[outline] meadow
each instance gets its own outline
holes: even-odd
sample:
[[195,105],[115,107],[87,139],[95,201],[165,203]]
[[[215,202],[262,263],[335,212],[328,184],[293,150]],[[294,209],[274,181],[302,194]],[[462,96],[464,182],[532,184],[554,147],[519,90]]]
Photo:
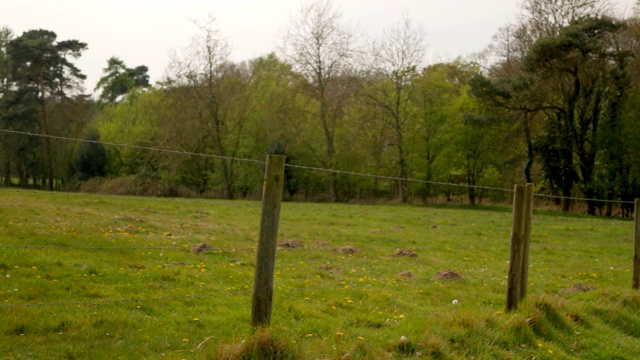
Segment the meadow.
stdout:
[[[640,351],[640,295],[631,289],[633,246],[633,221],[534,209],[528,296],[517,311],[505,312],[506,288],[512,210],[507,206],[479,206],[472,208],[457,205],[339,204],[282,203],[278,243],[302,246],[277,250],[273,313],[270,329],[253,329],[250,325],[251,300],[260,213],[260,202],[103,196],[4,189],[0,191],[0,357],[8,359],[387,359],[413,358],[468,359],[634,359]],[[464,280],[440,280],[436,275],[450,269]],[[205,243],[211,248],[197,254],[192,246]]]

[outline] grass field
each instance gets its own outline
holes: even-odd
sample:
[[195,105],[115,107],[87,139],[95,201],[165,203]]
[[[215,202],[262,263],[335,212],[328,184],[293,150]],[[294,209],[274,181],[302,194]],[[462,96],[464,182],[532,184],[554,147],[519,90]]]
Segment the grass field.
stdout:
[[[534,211],[528,297],[516,312],[504,313],[511,213],[508,207],[483,207],[320,204],[284,203],[282,207],[279,242],[297,239],[304,247],[277,251],[272,328],[255,331],[250,326],[251,296],[260,211],[258,202],[104,197],[90,195],[2,190],[0,194],[0,357],[10,359],[250,359],[254,358],[295,359],[377,359],[392,358],[485,359],[635,359],[640,352],[640,295],[630,289],[633,222],[543,211]],[[437,273],[449,269],[465,278],[461,281],[433,280]],[[190,247],[203,242],[213,248],[199,255],[190,251]],[[417,257],[394,256],[398,249],[412,250]],[[353,246],[355,255],[334,250],[342,246]]]

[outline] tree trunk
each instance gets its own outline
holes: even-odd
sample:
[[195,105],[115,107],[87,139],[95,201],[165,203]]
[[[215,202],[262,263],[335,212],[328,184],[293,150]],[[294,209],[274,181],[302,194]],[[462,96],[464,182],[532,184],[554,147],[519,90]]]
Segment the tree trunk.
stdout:
[[19,166],[18,171],[20,186],[24,188],[28,187],[28,179],[26,167],[24,161],[22,161]]
[[563,184],[562,194],[563,198],[561,199],[562,211],[566,212],[570,211],[571,203],[571,199],[568,198],[571,197],[572,183],[573,182],[565,181]]
[[40,88],[42,99],[42,110],[44,127],[45,135],[48,137],[45,137],[45,155],[47,163],[48,181],[48,189],[53,191],[53,164],[51,147],[50,140],[50,131],[48,119],[48,114],[46,104],[46,96],[44,84],[44,76],[43,71],[42,64],[40,64],[39,71],[39,76]]
[[[397,113],[395,127],[397,143],[398,155],[398,174],[399,180],[397,180],[398,192],[398,201],[401,203],[406,203],[407,200],[405,192],[406,182],[404,179],[407,179],[406,160],[403,147],[403,137],[401,125],[398,119],[400,115]],[[399,108],[397,110],[399,113]]]
[[5,186],[11,186],[11,164],[10,160],[6,160],[5,164],[4,183]]
[[528,117],[532,115],[526,115],[524,123],[523,122],[525,136],[527,147],[527,162],[524,170],[527,183],[533,183],[531,176],[531,168],[534,162],[534,157],[533,144],[532,142],[530,125],[531,119]]
[[470,188],[469,186],[469,191],[468,195],[470,204],[471,206],[475,206],[476,204],[476,195],[475,188],[476,187],[472,186]]

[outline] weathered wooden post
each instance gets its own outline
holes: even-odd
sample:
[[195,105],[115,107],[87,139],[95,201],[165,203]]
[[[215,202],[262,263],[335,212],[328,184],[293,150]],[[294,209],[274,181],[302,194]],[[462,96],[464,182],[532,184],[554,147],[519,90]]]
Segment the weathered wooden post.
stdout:
[[506,311],[517,310],[519,299],[522,263],[524,212],[524,201],[526,189],[521,185],[516,185],[514,193],[513,207],[512,211],[513,215],[511,237],[511,245],[507,289]]
[[633,283],[632,285],[633,289],[639,289],[640,285],[640,213],[639,215],[640,207],[640,199],[635,199],[634,208],[634,245],[633,268]]
[[527,293],[529,269],[529,259],[530,241],[532,226],[533,197],[534,193],[534,184],[528,183],[526,187],[523,209],[524,215],[522,232],[523,230],[522,251],[521,274],[520,282],[519,301],[525,298]]
[[262,209],[256,265],[252,304],[251,323],[253,327],[270,325],[272,307],[273,291],[273,282],[279,218],[283,191],[285,156],[275,155],[268,155],[266,165],[263,189]]

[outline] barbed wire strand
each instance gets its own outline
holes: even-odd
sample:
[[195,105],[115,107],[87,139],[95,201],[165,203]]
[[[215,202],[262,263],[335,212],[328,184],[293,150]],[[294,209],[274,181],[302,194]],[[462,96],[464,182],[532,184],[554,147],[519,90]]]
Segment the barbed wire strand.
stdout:
[[[233,157],[199,153],[179,150],[164,149],[138,145],[125,144],[67,137],[4,129],[0,129],[0,132],[55,139],[60,140],[81,142],[97,144],[154,151],[186,155],[198,156],[221,159],[250,162],[262,164],[267,162],[260,160]],[[290,164],[285,164],[286,167],[341,174],[382,179],[387,180],[402,181],[451,187],[472,188],[478,189],[499,191],[513,193],[513,189],[473,185],[449,183],[416,179],[380,175],[342,170],[329,169],[309,166]],[[591,201],[627,204],[632,204],[635,202],[629,201],[597,199],[576,197],[568,197],[552,195],[538,194],[533,195],[539,197],[562,199],[567,199],[577,201]]]
[[265,164],[265,161],[259,160],[217,155],[199,153],[181,150],[175,150],[158,148],[146,146],[117,143],[94,140],[74,138],[51,135],[4,129],[0,129],[0,132],[46,138],[59,140],[72,141],[96,144],[106,145],[118,147],[137,149],[161,152],[183,155],[198,156],[219,159],[238,161],[258,163],[261,164]]
[[610,200],[591,198],[573,197],[569,197],[561,196],[542,194],[534,194],[534,196],[539,197],[547,198],[560,199],[564,199],[578,201],[590,201],[594,202],[611,203],[630,204],[634,204],[634,201]]
[[482,186],[473,186],[466,184],[458,184],[441,182],[407,178],[380,175],[349,171],[341,170],[337,170],[315,167],[291,164],[285,164],[285,167],[289,167],[323,172],[328,172],[340,174],[374,178],[386,180],[402,181],[435,185],[469,188],[472,187],[476,189],[493,190],[507,192],[513,192],[512,189]]

